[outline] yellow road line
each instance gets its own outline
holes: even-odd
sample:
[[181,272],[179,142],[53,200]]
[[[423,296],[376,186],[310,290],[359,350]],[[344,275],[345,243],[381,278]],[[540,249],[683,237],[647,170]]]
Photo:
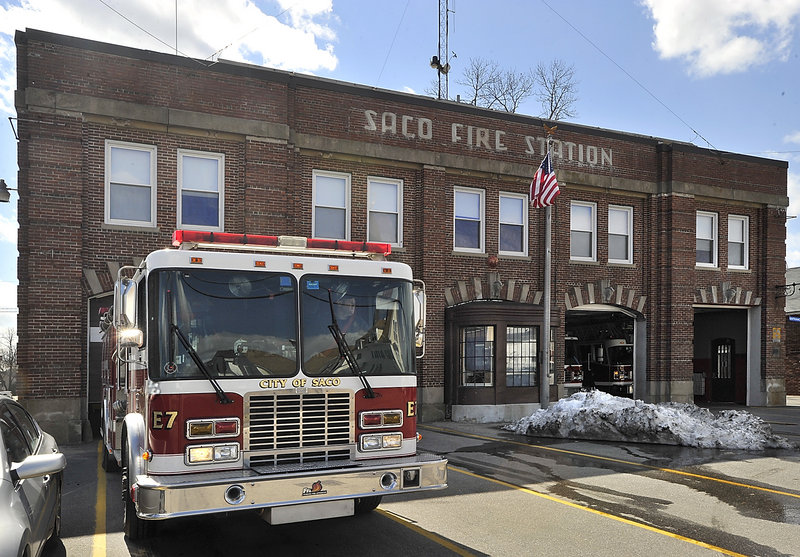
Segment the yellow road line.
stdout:
[[697,540],[628,519],[584,506],[510,483],[500,480],[480,475],[448,464],[448,470],[457,472],[462,474],[494,483],[510,488],[554,502],[580,510],[585,511],[607,518],[659,534],[670,537],[727,555],[737,557],[747,557],[744,555],[731,551]]
[[552,447],[537,445],[493,437],[463,432],[451,429],[425,425],[420,425],[419,428],[448,433],[484,440],[493,441],[536,449],[566,454],[599,460],[624,464],[679,475],[696,478],[739,487],[796,498],[800,499],[800,494],[752,485],[679,470],[648,465],[629,460],[620,459],[596,455]]
[[102,465],[103,451],[106,450],[103,442],[101,441],[98,446],[97,481],[95,511],[95,529],[93,537],[92,557],[104,557],[106,554],[106,478],[105,474],[102,470]]
[[463,557],[473,557],[473,554],[459,547],[452,542],[438,535],[428,531],[418,526],[408,519],[384,509],[378,508],[377,512],[386,517],[406,527],[428,539],[446,548]]

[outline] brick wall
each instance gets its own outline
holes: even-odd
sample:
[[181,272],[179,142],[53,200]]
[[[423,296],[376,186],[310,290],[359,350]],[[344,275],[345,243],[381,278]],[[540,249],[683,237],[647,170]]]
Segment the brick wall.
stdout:
[[[20,119],[19,362],[24,397],[85,396],[86,298],[90,291],[81,271],[95,269],[105,288],[110,288],[109,261],[129,265],[152,250],[167,246],[176,222],[177,149],[190,149],[225,154],[225,230],[232,232],[311,235],[312,172],[320,169],[351,174],[351,238],[366,239],[367,176],[402,179],[404,195],[403,245],[391,258],[410,264],[429,289],[427,356],[421,364],[420,386],[438,387],[444,384],[444,291],[458,282],[486,278],[488,257],[498,252],[498,197],[500,192],[527,193],[531,177],[543,154],[542,123],[539,119],[247,66],[220,63],[210,67],[182,58],[30,31],[18,34],[18,90],[24,94],[17,108]],[[647,297],[642,312],[648,323],[648,381],[692,381],[693,308],[698,291],[726,283],[753,293],[762,305],[763,380],[782,379],[784,354],[768,341],[766,331],[782,325],[782,311],[769,288],[783,282],[787,163],[723,153],[623,133],[560,123],[554,148],[563,191],[553,209],[553,314],[564,322],[566,297],[572,290],[603,279]],[[107,139],[157,146],[158,219],[156,230],[104,225],[104,158]],[[453,253],[453,187],[481,188],[486,200],[485,253],[477,255]],[[529,258],[500,257],[497,271],[503,280],[543,290],[544,210],[529,212]],[[570,201],[597,203],[597,262],[570,262]],[[633,207],[634,264],[608,265],[607,220],[609,204]],[[695,267],[695,211],[717,212],[720,267],[707,270]],[[727,215],[750,217],[750,270],[737,272],[727,269]],[[608,163],[600,164],[600,153],[608,153]]]

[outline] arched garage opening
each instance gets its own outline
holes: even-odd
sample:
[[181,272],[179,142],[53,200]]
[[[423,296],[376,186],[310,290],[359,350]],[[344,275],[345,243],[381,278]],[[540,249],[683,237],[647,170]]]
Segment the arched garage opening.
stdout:
[[581,389],[594,388],[617,396],[643,398],[646,373],[646,322],[642,314],[627,307],[605,304],[585,304],[565,311],[564,363],[564,384],[565,394],[569,395]]

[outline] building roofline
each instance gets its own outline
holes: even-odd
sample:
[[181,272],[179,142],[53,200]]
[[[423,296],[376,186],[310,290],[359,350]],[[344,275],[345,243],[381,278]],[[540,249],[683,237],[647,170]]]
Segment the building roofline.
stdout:
[[418,106],[440,109],[444,106],[452,112],[474,115],[541,128],[544,123],[556,125],[566,131],[607,138],[653,145],[657,149],[699,154],[734,160],[752,162],[788,169],[788,161],[705,148],[689,143],[651,136],[561,121],[552,121],[533,116],[493,110],[455,101],[439,99],[332,79],[221,59],[215,62],[155,51],[146,50],[35,29],[26,28],[25,32],[18,29],[15,35],[15,44],[20,45],[32,41],[38,41],[140,60],[186,67],[195,70],[202,68],[212,71],[246,77],[352,94],[383,100],[398,101]]

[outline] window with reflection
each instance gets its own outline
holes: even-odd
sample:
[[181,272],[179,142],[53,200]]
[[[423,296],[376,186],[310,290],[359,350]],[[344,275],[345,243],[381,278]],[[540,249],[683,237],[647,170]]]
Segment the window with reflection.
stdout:
[[155,332],[159,345],[159,364],[151,367],[151,376],[158,379],[206,378],[197,361],[201,362],[213,377],[221,378],[287,376],[295,374],[297,369],[297,331],[296,286],[294,278],[288,274],[268,272],[193,269],[177,271],[157,271],[152,283],[157,292],[157,304],[161,311],[151,311],[151,315],[159,315]]

